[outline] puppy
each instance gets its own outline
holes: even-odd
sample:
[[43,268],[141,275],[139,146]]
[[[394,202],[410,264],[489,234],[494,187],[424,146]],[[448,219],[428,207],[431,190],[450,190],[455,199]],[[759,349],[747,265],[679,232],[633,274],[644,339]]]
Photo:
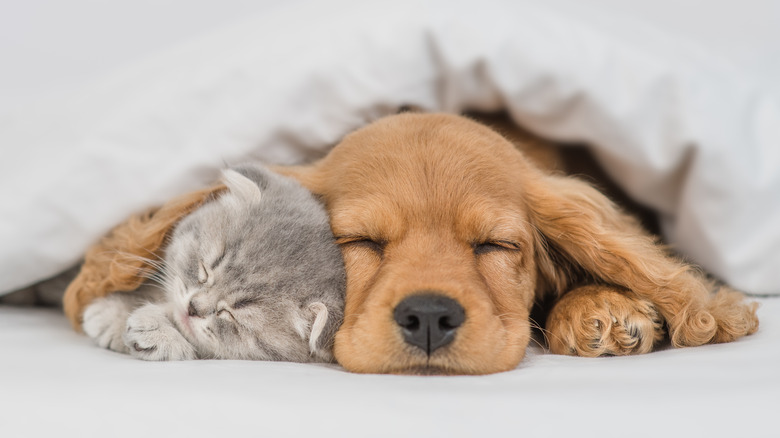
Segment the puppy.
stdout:
[[672,345],[678,347],[730,341],[757,330],[756,305],[743,303],[741,294],[724,288],[713,295],[712,287],[697,271],[670,256],[628,216],[620,212],[607,198],[583,181],[542,172],[509,142],[484,126],[462,117],[447,115],[404,114],[388,117],[349,135],[323,159],[314,165],[285,170],[322,198],[331,217],[331,227],[343,251],[348,278],[345,320],[335,339],[335,358],[350,371],[374,373],[482,374],[513,369],[522,359],[530,338],[529,314],[534,302],[549,294],[559,298],[546,323],[552,352],[585,355],[640,353],[649,351],[667,325]]
[[[742,295],[725,287],[717,291],[700,273],[672,257],[629,216],[591,186],[579,180],[545,172],[502,136],[475,121],[453,115],[408,113],[384,118],[345,137],[326,157],[311,166],[279,167],[274,170],[293,177],[322,199],[331,218],[331,228],[341,248],[347,274],[345,319],[335,338],[334,354],[338,362],[350,371],[368,373],[435,374],[484,374],[514,369],[523,358],[531,335],[530,313],[534,303],[551,296],[556,301],[545,324],[550,348],[555,353],[590,356],[649,352],[667,328],[673,347],[732,341],[757,330],[756,304],[744,303]],[[69,310],[76,320],[80,310],[77,305]]]

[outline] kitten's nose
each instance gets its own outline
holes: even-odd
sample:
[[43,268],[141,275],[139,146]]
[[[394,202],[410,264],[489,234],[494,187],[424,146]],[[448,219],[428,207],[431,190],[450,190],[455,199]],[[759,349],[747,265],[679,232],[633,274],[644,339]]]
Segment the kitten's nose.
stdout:
[[188,309],[188,315],[191,317],[196,317],[200,318],[201,317],[193,301],[190,301]]
[[465,320],[465,313],[463,307],[456,301],[440,294],[424,294],[410,296],[399,303],[394,310],[394,319],[401,328],[402,334],[406,343],[418,347],[430,355],[436,350],[448,344],[454,340],[457,329]]

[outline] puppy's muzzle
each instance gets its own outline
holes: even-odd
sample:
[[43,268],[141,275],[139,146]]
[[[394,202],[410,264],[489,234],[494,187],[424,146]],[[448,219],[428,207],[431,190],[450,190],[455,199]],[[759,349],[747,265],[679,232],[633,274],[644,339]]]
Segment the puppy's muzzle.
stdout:
[[405,342],[421,349],[429,356],[438,349],[454,341],[457,329],[465,322],[465,312],[463,308],[457,301],[439,294],[420,294],[407,297],[397,305],[394,311],[394,318],[401,329]]

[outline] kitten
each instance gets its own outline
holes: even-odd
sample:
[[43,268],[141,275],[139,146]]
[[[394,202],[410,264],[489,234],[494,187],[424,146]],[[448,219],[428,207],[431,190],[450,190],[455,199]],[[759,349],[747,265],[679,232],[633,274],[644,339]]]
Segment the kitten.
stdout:
[[86,308],[83,317],[83,330],[101,346],[146,360],[241,359],[307,362],[332,360],[332,339],[343,318],[345,275],[342,257],[331,233],[327,214],[318,201],[297,182],[255,165],[245,165],[224,172],[224,181],[229,190],[186,217],[175,227],[157,274],[162,290],[149,284],[134,292],[113,294],[95,301]]

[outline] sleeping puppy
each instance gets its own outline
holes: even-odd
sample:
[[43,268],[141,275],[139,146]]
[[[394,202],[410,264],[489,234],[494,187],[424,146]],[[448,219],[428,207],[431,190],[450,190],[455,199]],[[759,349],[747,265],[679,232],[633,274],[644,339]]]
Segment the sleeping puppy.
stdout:
[[[757,330],[756,304],[746,304],[741,294],[726,288],[716,290],[700,273],[671,256],[630,217],[620,211],[606,197],[582,181],[545,172],[502,136],[475,121],[453,115],[408,113],[384,118],[345,137],[325,158],[312,165],[274,169],[296,179],[323,200],[346,265],[347,286],[344,322],[336,335],[334,353],[337,361],[350,371],[369,373],[441,374],[485,374],[513,369],[522,360],[531,335],[530,311],[535,303],[551,296],[555,301],[545,327],[552,352],[588,356],[644,353],[650,351],[667,327],[673,347],[732,341]],[[79,303],[68,310],[75,322],[83,307]],[[81,302],[91,299],[87,292]]]
[[381,120],[347,136],[328,156],[311,166],[283,169],[323,199],[331,218],[331,226],[344,255],[348,278],[345,320],[334,341],[336,359],[348,370],[367,373],[480,374],[513,369],[522,359],[530,338],[529,314],[534,302],[549,294],[559,298],[546,323],[551,350],[556,353],[589,355],[649,352],[667,324],[672,345],[678,347],[730,341],[757,330],[756,305],[743,303],[741,294],[724,288],[714,294],[709,283],[693,269],[670,256],[628,216],[620,212],[605,196],[578,179],[547,174],[535,166],[507,140],[484,126],[459,116],[446,115],[403,114]]

